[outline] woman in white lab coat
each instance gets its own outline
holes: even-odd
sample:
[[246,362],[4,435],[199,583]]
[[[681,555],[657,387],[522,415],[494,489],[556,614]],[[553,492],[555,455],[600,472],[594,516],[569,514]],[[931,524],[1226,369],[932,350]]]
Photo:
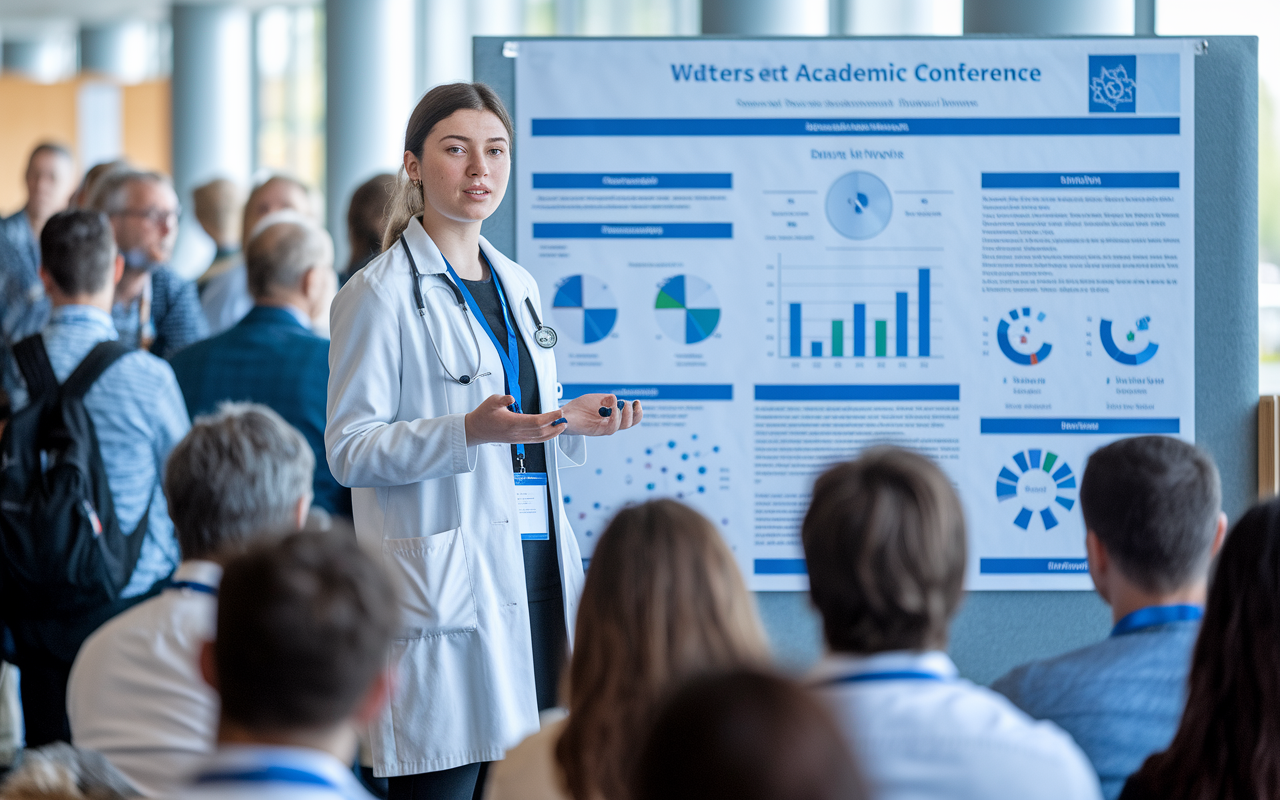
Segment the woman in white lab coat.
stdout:
[[582,558],[563,506],[557,470],[585,461],[585,435],[608,435],[640,422],[641,407],[609,395],[586,395],[559,406],[553,331],[543,323],[539,290],[531,275],[480,237],[481,223],[497,209],[507,186],[513,130],[498,96],[482,84],[454,84],[429,91],[411,115],[405,140],[404,168],[392,203],[384,251],[351,278],[333,303],[326,445],[330,466],[340,483],[352,487],[356,533],[365,546],[379,553],[402,594],[403,631],[390,656],[399,666],[397,687],[389,707],[370,731],[375,774],[390,777],[391,800],[470,798],[483,777],[483,765],[537,729],[539,709],[554,705],[557,675],[571,638],[583,573]]

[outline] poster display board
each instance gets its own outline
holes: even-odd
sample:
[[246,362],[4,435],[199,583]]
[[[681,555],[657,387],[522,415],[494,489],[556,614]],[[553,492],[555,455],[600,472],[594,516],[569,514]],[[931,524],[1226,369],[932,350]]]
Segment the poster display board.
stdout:
[[690,503],[719,523],[756,591],[807,588],[798,531],[813,479],[823,468],[880,442],[915,448],[940,462],[961,493],[970,533],[970,589],[1089,589],[1078,488],[1089,452],[1118,437],[1154,433],[1195,439],[1194,41],[1174,39],[1001,40],[574,40],[520,41],[516,65],[516,257],[538,279],[548,322],[559,331],[558,363],[565,396],[608,390],[646,405],[644,425],[626,435],[591,442],[588,466],[563,473],[568,511],[586,558],[608,518],[625,502],[670,495]]

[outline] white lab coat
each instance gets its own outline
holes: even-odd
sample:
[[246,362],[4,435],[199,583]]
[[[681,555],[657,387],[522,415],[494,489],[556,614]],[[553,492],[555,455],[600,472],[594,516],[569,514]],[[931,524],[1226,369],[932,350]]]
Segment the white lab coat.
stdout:
[[[426,316],[417,312],[408,260],[399,243],[373,260],[349,280],[332,305],[326,448],[331,469],[339,482],[353,488],[354,525],[362,545],[379,556],[401,591],[402,631],[392,646],[391,660],[398,663],[398,681],[390,705],[369,731],[377,776],[415,775],[498,758],[539,726],[521,542],[517,526],[512,462],[509,444],[466,445],[464,415],[489,396],[504,393],[503,369],[494,345],[474,318],[475,338],[446,280],[444,259],[416,218],[404,234],[418,268]],[[508,296],[509,306],[535,365],[544,411],[556,407],[559,395],[554,354],[532,341],[535,324],[524,299],[530,298],[541,314],[540,294],[532,276],[481,238],[480,244]],[[581,554],[564,510],[557,469],[585,461],[584,437],[561,435],[546,447],[569,643],[584,575]],[[441,360],[454,375],[492,373],[465,386],[447,376]]]

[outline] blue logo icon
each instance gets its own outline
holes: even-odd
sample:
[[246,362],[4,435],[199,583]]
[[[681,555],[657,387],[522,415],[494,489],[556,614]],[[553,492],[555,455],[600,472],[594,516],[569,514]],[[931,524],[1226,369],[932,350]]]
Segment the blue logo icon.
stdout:
[[1122,55],[1100,56],[1090,55],[1089,60],[1089,109],[1090,113],[1136,113],[1136,100],[1137,58],[1133,55]]

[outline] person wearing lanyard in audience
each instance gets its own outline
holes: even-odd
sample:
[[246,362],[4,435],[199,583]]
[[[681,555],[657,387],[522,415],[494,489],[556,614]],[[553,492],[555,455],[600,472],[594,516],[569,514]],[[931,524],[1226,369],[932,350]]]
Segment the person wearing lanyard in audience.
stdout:
[[357,734],[385,707],[392,679],[386,653],[396,632],[398,602],[385,574],[346,531],[307,530],[264,537],[227,562],[219,589],[215,639],[204,644],[199,659],[202,676],[220,695],[216,752],[170,796],[182,800],[374,800],[359,783],[349,765],[356,753]]
[[558,469],[585,462],[585,436],[608,435],[640,423],[642,408],[610,394],[588,394],[559,405],[553,330],[542,322],[539,289],[529,272],[501,254],[480,235],[481,223],[497,209],[507,187],[513,131],[507,112],[491,89],[479,83],[437,87],[422,98],[408,122],[403,169],[392,202],[382,253],[351,278],[333,302],[326,450],[337,481],[353,488],[354,522],[360,541],[380,555],[402,591],[402,630],[392,651],[400,670],[393,702],[370,730],[375,775],[389,778],[391,800],[470,798],[483,782],[483,767],[538,728],[538,711],[555,705],[558,674],[569,646],[583,577],[582,558],[563,506]]

